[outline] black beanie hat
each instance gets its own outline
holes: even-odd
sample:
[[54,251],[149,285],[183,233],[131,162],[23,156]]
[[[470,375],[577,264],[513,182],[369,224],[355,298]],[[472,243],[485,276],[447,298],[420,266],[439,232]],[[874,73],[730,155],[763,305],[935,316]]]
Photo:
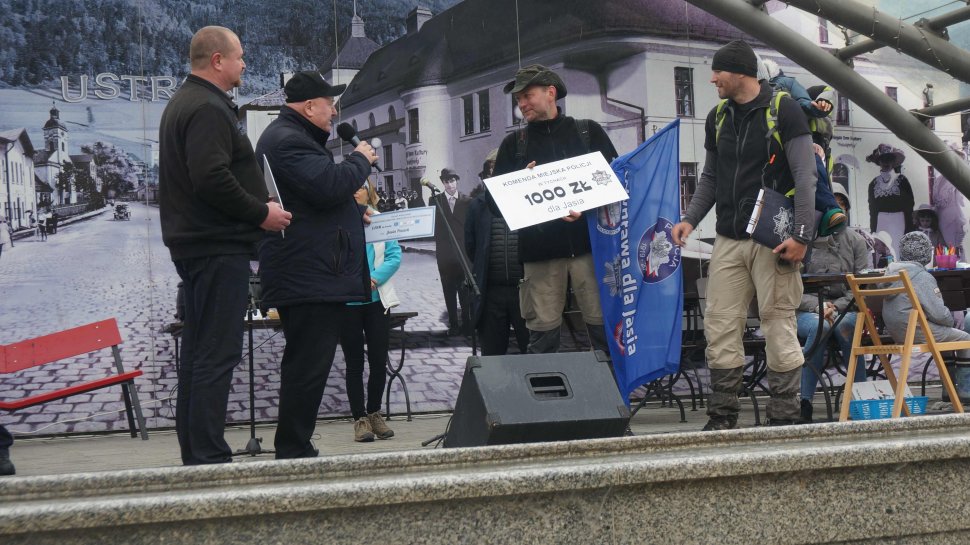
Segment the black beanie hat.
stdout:
[[752,77],[757,77],[758,72],[757,68],[758,62],[757,56],[749,44],[741,40],[736,40],[727,44],[718,50],[715,54],[711,65],[711,69],[717,71],[724,71],[746,75]]

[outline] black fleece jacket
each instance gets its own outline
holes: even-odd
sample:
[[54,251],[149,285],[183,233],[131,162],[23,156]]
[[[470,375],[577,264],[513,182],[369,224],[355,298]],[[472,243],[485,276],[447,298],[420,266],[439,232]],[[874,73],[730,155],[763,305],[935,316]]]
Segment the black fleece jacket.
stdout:
[[268,195],[251,143],[238,124],[236,106],[226,94],[212,83],[190,74],[167,105],[162,115],[159,134],[159,187],[160,215],[163,240],[170,251],[173,260],[219,255],[252,254],[263,231],[259,227],[268,215],[267,201]]
[[781,137],[783,148],[768,134],[766,111],[772,101],[772,88],[762,81],[760,94],[746,105],[738,105],[732,100],[728,101],[720,135],[717,135],[716,107],[707,115],[705,144],[706,156],[705,165],[696,189],[683,219],[695,227],[714,205],[716,214],[716,233],[737,240],[750,238],[745,230],[761,187],[765,186],[783,193],[795,188],[794,238],[803,243],[809,242],[814,232],[814,199],[817,173],[807,121],[798,104],[790,97],[783,97],[779,104],[777,129]]
[[[525,157],[516,157],[519,134],[518,130],[506,136],[499,149],[494,174],[499,175],[523,169],[532,160],[538,165],[553,162],[595,151],[600,151],[608,163],[616,158],[617,153],[611,141],[600,125],[593,121],[589,121],[589,150],[585,146],[574,118],[560,114],[555,119],[529,123],[527,127],[527,141]],[[519,230],[519,255],[523,262],[535,262],[558,258],[579,256],[589,253],[591,249],[585,213],[580,219],[574,222],[566,222],[558,219]]]

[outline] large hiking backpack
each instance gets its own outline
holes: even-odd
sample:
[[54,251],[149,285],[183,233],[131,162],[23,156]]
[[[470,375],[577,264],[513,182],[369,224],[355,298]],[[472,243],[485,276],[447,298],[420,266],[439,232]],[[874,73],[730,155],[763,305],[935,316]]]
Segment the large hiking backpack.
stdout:
[[[783,147],[780,135],[778,132],[778,110],[781,99],[785,96],[789,96],[788,92],[780,91],[773,91],[769,106],[765,112],[768,131],[765,138],[773,138],[777,141],[778,145]],[[722,99],[719,103],[716,110],[715,119],[716,126],[715,143],[719,137],[726,113],[726,106],[729,99]]]
[[[790,95],[787,92],[774,90],[769,105],[765,112],[767,127],[766,139],[768,140],[769,150],[769,157],[774,157],[770,152],[771,140],[774,139],[783,152],[783,145],[778,128],[778,115],[779,105],[783,97]],[[716,109],[715,116],[716,129],[715,136],[715,143],[718,140],[723,123],[726,116],[726,106],[729,99],[722,99],[719,103]],[[791,198],[794,194],[794,188],[785,195]]]

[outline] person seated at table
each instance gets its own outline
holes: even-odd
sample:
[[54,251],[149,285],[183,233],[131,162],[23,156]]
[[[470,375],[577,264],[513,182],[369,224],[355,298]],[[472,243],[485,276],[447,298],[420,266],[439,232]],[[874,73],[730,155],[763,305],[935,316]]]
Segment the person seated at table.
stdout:
[[[366,252],[370,274],[372,293],[371,301],[366,303],[347,303],[348,312],[342,321],[340,343],[346,362],[346,390],[354,421],[354,440],[358,442],[372,442],[375,438],[388,439],[395,436],[380,414],[381,399],[385,388],[389,345],[389,312],[399,301],[390,280],[400,267],[402,254],[400,246],[396,240],[366,244]],[[365,184],[354,195],[357,203],[375,209],[380,198],[370,184]],[[363,381],[364,351],[365,340],[367,347],[367,357],[369,364],[369,374],[367,383],[366,408]]]
[[[864,238],[855,229],[846,229],[831,235],[819,237],[812,242],[811,259],[806,265],[805,274],[816,274],[857,273],[870,266],[870,254]],[[820,307],[817,293],[804,294],[796,313],[798,337],[806,340],[803,349],[808,356],[808,349],[813,347],[819,326],[819,314],[823,316],[823,333],[829,331],[839,313],[843,313],[852,301],[852,294],[839,282],[828,286],[826,295],[829,299]],[[825,346],[818,346],[805,362],[801,377],[801,422],[811,422],[813,410],[812,400],[824,365]],[[856,318],[856,312],[848,312],[832,334],[844,359],[850,355]],[[847,213],[850,207],[848,196],[839,185],[834,194],[842,210]],[[855,382],[866,381],[866,372],[863,360],[860,355],[855,374]],[[825,175],[823,170],[818,175]]]
[[[922,231],[914,231],[903,235],[900,240],[899,261],[889,264],[886,271],[887,275],[898,274],[902,269],[906,271],[928,322],[935,341],[940,342],[970,341],[970,332],[955,328],[954,318],[949,308],[945,305],[935,277],[925,267],[932,262],[934,255],[934,246],[928,237]],[[906,294],[895,294],[887,297],[884,303],[882,315],[888,330],[895,342],[902,343],[907,329],[909,313],[913,308],[912,303]],[[970,349],[956,351],[956,365],[970,365]],[[917,326],[914,343],[923,343],[926,339],[923,329]],[[895,282],[890,287],[898,287],[902,282]]]
[[872,234],[873,244],[873,266],[877,269],[883,269],[887,267],[889,263],[892,263],[896,259],[892,236],[885,231],[879,231]]

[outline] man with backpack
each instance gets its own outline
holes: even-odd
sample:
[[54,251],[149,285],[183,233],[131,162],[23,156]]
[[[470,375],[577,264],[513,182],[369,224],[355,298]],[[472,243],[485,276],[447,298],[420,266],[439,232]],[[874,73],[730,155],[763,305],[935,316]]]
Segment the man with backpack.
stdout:
[[[586,219],[580,212],[570,211],[569,216],[519,230],[519,254],[524,266],[524,277],[520,289],[520,303],[522,315],[530,332],[529,353],[558,352],[563,311],[567,301],[567,283],[571,283],[594,349],[608,350]],[[493,175],[499,175],[596,151],[601,152],[608,162],[617,157],[617,152],[602,127],[592,120],[579,120],[563,115],[555,103],[566,96],[566,85],[557,73],[541,65],[535,64],[518,69],[514,80],[505,85],[504,92],[513,94],[527,126],[506,136],[499,149]]]
[[[807,121],[796,102],[786,95],[775,98],[769,83],[757,81],[757,58],[749,44],[739,40],[725,45],[713,55],[711,83],[715,84],[719,97],[727,100],[723,107],[714,107],[706,118],[706,162],[696,190],[682,221],[672,228],[673,242],[684,246],[687,237],[712,207],[716,207],[716,237],[709,270],[709,284],[717,287],[708,294],[705,327],[712,393],[709,399],[707,430],[738,428],[739,400],[745,361],[742,334],[751,298],[757,296],[762,329],[766,340],[767,381],[771,396],[767,406],[769,424],[792,424],[800,418],[799,389],[801,368],[804,360],[798,339],[795,312],[803,292],[799,265],[814,234],[814,200],[817,173]],[[754,242],[745,231],[761,187],[766,187],[784,194],[794,189],[794,207],[792,236],[773,249]],[[775,105],[777,121],[765,114]],[[718,124],[718,109],[725,114]]]

